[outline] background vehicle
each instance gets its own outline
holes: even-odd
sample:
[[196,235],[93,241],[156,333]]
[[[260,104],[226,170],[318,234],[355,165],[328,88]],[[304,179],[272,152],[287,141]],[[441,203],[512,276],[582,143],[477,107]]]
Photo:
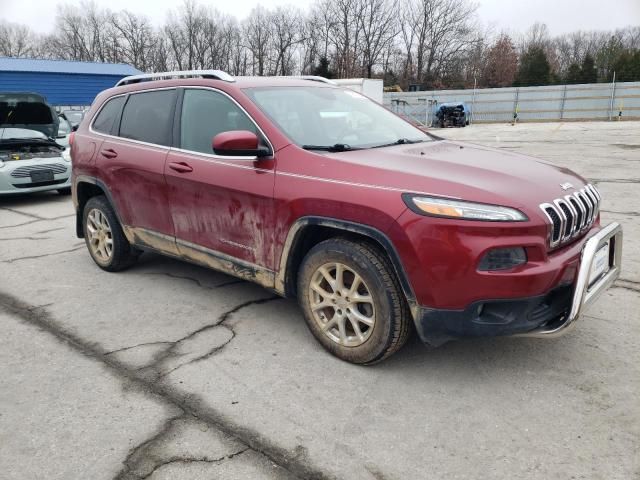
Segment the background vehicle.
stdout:
[[86,111],[84,110],[62,110],[61,116],[67,120],[72,127],[78,127],[85,115]]
[[100,95],[75,135],[72,146],[77,235],[84,238],[92,258],[105,271],[118,271],[132,265],[144,248],[220,270],[257,283],[286,296],[297,297],[311,332],[328,351],[349,362],[364,364],[378,362],[400,349],[414,324],[422,340],[435,346],[458,337],[518,334],[553,337],[572,326],[582,310],[617,278],[620,264],[621,228],[615,223],[601,229],[599,222],[600,193],[576,174],[521,155],[434,138],[356,92],[305,79],[234,78],[220,71],[162,73],[129,77]]
[[467,105],[461,102],[454,103],[445,103],[439,104],[434,107],[434,126],[437,126],[441,128],[452,127],[464,127],[469,125],[470,117],[470,111]]
[[60,120],[53,110],[40,95],[29,93],[1,93],[0,98],[0,195],[26,193],[50,190],[57,190],[62,194],[70,194],[70,186],[71,166],[69,152],[65,152],[66,134],[61,137],[62,144],[57,143]]

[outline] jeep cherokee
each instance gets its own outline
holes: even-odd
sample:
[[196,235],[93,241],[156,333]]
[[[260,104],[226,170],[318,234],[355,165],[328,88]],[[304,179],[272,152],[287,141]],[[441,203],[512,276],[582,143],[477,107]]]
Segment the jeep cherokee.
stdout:
[[138,75],[121,80],[116,87],[100,93],[72,141],[73,198],[77,214],[77,235],[85,239],[91,258],[105,271],[119,271],[133,264],[141,251],[151,250],[253,281],[284,296],[297,298],[309,328],[324,348],[341,359],[360,364],[374,364],[401,348],[413,327],[424,342],[436,346],[455,338],[517,334],[542,337],[558,336],[574,325],[584,305],[590,303],[619,276],[622,232],[616,223],[601,228],[599,218],[600,195],[594,186],[569,170],[519,154],[432,137],[371,100],[319,77],[283,78],[234,78],[219,70]]

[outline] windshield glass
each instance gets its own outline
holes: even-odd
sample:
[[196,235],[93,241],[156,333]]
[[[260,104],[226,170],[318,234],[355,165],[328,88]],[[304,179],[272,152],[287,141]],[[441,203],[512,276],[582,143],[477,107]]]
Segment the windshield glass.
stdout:
[[81,111],[65,111],[63,112],[66,118],[71,122],[77,124],[79,124],[83,118],[83,112]]
[[20,140],[24,139],[29,140],[45,140],[48,138],[42,132],[34,130],[17,128],[0,128],[0,141],[5,140]]
[[398,143],[406,143],[431,140],[429,136],[366,97],[348,89],[315,87],[268,87],[244,89],[257,106],[278,125],[290,139],[300,146],[306,147],[317,146],[336,146],[347,147],[335,150],[347,149],[368,148]]

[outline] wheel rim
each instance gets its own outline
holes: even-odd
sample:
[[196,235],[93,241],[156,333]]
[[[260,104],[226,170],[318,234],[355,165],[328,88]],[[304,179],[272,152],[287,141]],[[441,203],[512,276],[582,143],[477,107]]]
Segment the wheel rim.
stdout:
[[87,216],[87,234],[89,243],[89,247],[93,256],[102,263],[108,263],[113,254],[113,240],[112,231],[107,217],[98,209],[92,209]]
[[344,264],[336,262],[325,264],[318,268],[312,276],[309,288],[310,307],[314,319],[325,335],[337,344],[348,347],[355,347],[361,345],[367,341],[373,331],[375,323],[375,308],[373,298],[367,285],[359,274]]

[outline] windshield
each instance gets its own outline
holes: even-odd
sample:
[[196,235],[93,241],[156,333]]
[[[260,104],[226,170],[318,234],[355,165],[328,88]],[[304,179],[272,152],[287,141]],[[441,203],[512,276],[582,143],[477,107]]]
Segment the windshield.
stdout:
[[273,87],[244,89],[248,95],[284,132],[293,141],[300,146],[311,149],[315,147],[330,147],[337,151],[362,148],[369,148],[400,143],[408,143],[431,140],[429,136],[376,103],[353,91],[339,88],[315,87]]
[[34,130],[18,128],[0,128],[0,141],[7,140],[45,140],[48,138],[42,132]]
[[65,111],[63,112],[66,118],[71,122],[75,124],[79,124],[83,118],[83,112],[81,111]]

